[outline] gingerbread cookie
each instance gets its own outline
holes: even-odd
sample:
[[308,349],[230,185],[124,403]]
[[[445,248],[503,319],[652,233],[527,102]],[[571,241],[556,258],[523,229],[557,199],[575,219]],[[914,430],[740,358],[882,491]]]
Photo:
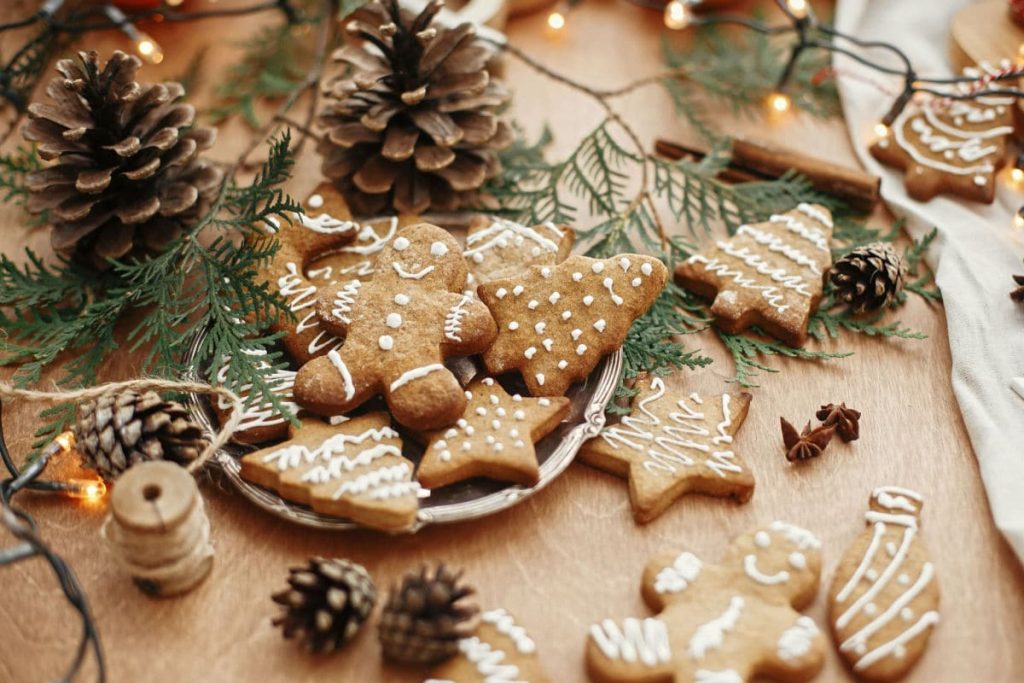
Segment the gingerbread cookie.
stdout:
[[767,222],[739,226],[733,239],[716,241],[715,248],[704,254],[693,255],[677,267],[674,278],[679,285],[713,301],[710,311],[721,329],[730,334],[736,334],[751,326],[757,326],[791,346],[800,346],[807,340],[809,319],[821,300],[825,275],[831,263],[830,243],[833,225],[830,212],[822,206],[800,203],[796,208],[782,215],[772,215]]
[[866,519],[868,528],[848,547],[836,570],[829,596],[829,618],[839,651],[859,677],[873,681],[893,681],[902,678],[916,663],[923,653],[933,628],[939,621],[939,590],[933,565],[924,546],[917,538],[922,502],[920,494],[904,488],[890,486],[877,489],[872,493]]
[[575,232],[565,226],[557,226],[550,222],[528,227],[502,218],[478,216],[470,224],[467,234],[464,254],[469,271],[469,285],[474,291],[479,284],[513,276],[534,265],[553,265],[562,261],[569,256],[575,237]]
[[754,477],[732,447],[733,438],[745,421],[751,397],[747,392],[703,398],[694,392],[685,397],[683,392],[668,390],[662,377],[644,377],[636,383],[637,394],[632,400],[632,413],[613,426],[605,427],[600,434],[583,445],[579,454],[583,461],[629,480],[630,497],[636,521],[645,524],[660,515],[679,497],[690,492],[733,497],[744,503],[754,491]]
[[437,488],[472,477],[482,477],[532,486],[539,480],[539,469],[534,444],[555,429],[570,409],[570,400],[564,397],[542,398],[524,398],[518,394],[510,396],[494,379],[487,377],[473,382],[465,392],[468,402],[465,412],[452,427],[422,434],[427,445],[417,472],[418,481],[429,488]]
[[[316,312],[318,288],[306,275],[305,268],[313,258],[351,243],[357,236],[358,224],[333,217],[348,212],[339,193],[328,184],[322,184],[313,196],[322,198],[319,214],[307,204],[310,214],[293,216],[291,222],[272,220],[268,226],[278,239],[280,247],[265,270],[257,279],[284,298],[295,320],[283,316],[271,326],[272,331],[284,333],[282,344],[289,355],[300,365],[339,346],[342,341],[321,327]],[[254,240],[265,239],[255,235]]]
[[294,391],[297,403],[317,414],[332,415],[346,413],[377,394],[384,396],[396,421],[415,430],[434,429],[452,424],[463,414],[467,400],[455,376],[441,363],[446,357],[471,355],[487,349],[495,335],[495,324],[484,305],[461,292],[468,275],[461,251],[453,237],[443,229],[424,223],[400,229],[393,240],[377,256],[374,279],[366,283],[356,280],[324,289],[318,308],[323,327],[346,340],[343,346],[303,366],[297,374]]
[[645,313],[661,293],[667,278],[667,270],[660,260],[649,256],[625,254],[604,260],[575,255],[555,266],[535,266],[515,277],[483,284],[478,289],[478,295],[494,316],[498,326],[498,337],[482,358],[491,375],[519,369],[532,395],[563,396],[573,383],[587,377],[605,355],[621,347],[633,321]]
[[[947,193],[967,199],[991,204],[995,197],[995,173],[1005,162],[1009,138],[1013,133],[1013,118],[1014,102],[1012,98],[995,96],[968,100],[950,100],[936,98],[920,103],[910,102],[895,120],[887,134],[877,140],[870,148],[872,155],[882,163],[904,170],[904,182],[909,195],[919,201],[927,201],[938,194]],[[981,77],[982,73],[976,69],[965,69],[965,75]]]
[[334,284],[355,279],[366,281],[372,279],[374,262],[377,256],[390,241],[399,228],[412,223],[407,219],[392,217],[382,221],[361,224],[354,242],[316,260],[307,268],[307,276],[317,283]]
[[643,598],[660,616],[643,619],[626,619],[621,625],[610,618],[592,626],[586,650],[586,665],[592,678],[603,683],[637,682],[692,683],[744,683],[762,675],[778,681],[806,681],[813,677],[824,664],[824,639],[812,619],[797,612],[812,601],[817,591],[821,565],[820,542],[807,530],[780,521],[737,538],[732,544],[724,564],[706,565],[690,552],[664,554],[649,562],[643,574]]
[[414,526],[417,516],[419,498],[429,494],[413,478],[413,464],[401,455],[402,442],[397,432],[391,428],[389,416],[382,411],[354,417],[334,426],[316,418],[303,418],[300,427],[291,427],[289,440],[242,456],[241,476],[248,481],[278,492],[284,499],[309,506],[317,512],[350,519],[368,527],[389,531],[402,531]]
[[482,613],[480,625],[475,635],[459,640],[459,654],[438,667],[424,683],[497,683],[505,681],[523,683],[546,683],[549,679],[542,671],[536,657],[536,643],[506,610],[499,608]]
[[[288,434],[289,420],[270,402],[247,404],[252,390],[252,384],[244,384],[234,389],[245,405],[241,420],[232,436],[232,440],[245,444],[257,444],[282,438]],[[292,394],[295,372],[287,369],[282,369],[270,373],[265,379],[275,395],[279,397],[281,406],[292,415],[299,413],[299,407],[293,400]],[[225,423],[231,416],[232,404],[225,398],[219,395],[214,401],[212,406],[221,424]],[[224,386],[227,378],[228,367],[232,360],[228,357],[216,375],[217,386]],[[265,356],[267,352],[261,348],[245,352],[255,356]],[[270,367],[264,360],[258,364],[262,368]]]

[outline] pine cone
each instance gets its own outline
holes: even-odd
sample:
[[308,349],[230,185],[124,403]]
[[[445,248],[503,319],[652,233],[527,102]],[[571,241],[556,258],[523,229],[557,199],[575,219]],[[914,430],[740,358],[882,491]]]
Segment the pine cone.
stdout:
[[298,634],[305,648],[312,652],[332,652],[338,649],[355,635],[370,614],[376,602],[377,594],[375,584],[364,567],[348,560],[317,557],[310,560],[306,567],[294,567],[289,570],[288,588],[273,595],[271,599],[285,608],[284,613],[274,619],[273,625],[282,627],[284,638],[289,639]]
[[491,79],[486,67],[493,51],[475,37],[473,25],[465,23],[451,29],[431,22],[444,3],[432,0],[417,17],[399,9],[397,0],[376,0],[359,8],[347,30],[362,39],[363,45],[347,45],[334,53],[333,59],[351,66],[351,72],[324,85],[325,105],[317,120],[326,130],[318,149],[323,158],[323,172],[344,194],[353,212],[366,215],[391,210],[418,214],[428,210],[453,210],[470,199],[486,180],[501,172],[496,152],[511,143],[512,131],[495,113],[510,97],[503,85]]
[[414,573],[405,576],[400,587],[392,587],[379,624],[379,633],[384,657],[397,662],[420,664],[439,662],[458,653],[458,640],[472,634],[477,625],[479,608],[468,599],[476,591],[460,583],[461,573],[453,574],[441,563],[432,573],[424,565],[418,575]]
[[906,275],[904,263],[891,244],[880,242],[875,242],[852,250],[833,264],[830,277],[836,288],[836,296],[838,300],[849,304],[855,313],[877,310],[885,306],[902,291]]
[[114,481],[123,471],[140,462],[165,459],[183,463],[194,461],[206,444],[201,427],[189,419],[186,409],[177,402],[164,400],[156,393],[151,391],[141,394],[129,389],[119,392],[106,394],[93,401],[87,401],[79,404],[74,432],[86,466],[95,470],[107,481]]
[[76,58],[59,60],[56,69],[62,75],[51,80],[46,90],[51,102],[31,104],[28,109],[29,120],[22,129],[24,138],[37,143],[38,156],[57,163],[27,175],[26,183],[31,195],[26,207],[33,213],[48,212],[53,224],[52,243],[56,251],[72,255],[100,269],[108,267],[107,258],[140,257],[159,252],[208,209],[222,181],[222,171],[197,156],[212,146],[216,133],[214,128],[194,127],[195,109],[190,105],[177,102],[185,93],[180,83],[140,84],[134,80],[141,63],[139,59],[116,50],[101,70],[96,52],[79,52]]

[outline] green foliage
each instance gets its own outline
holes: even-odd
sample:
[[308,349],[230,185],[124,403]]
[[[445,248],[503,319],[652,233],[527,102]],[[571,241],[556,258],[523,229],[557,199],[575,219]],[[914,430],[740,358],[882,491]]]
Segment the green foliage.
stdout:
[[25,183],[25,175],[41,168],[40,160],[32,147],[19,146],[12,154],[0,154],[0,201],[7,202],[14,202],[20,205],[28,198],[28,189]]
[[832,360],[851,356],[853,352],[835,352],[815,351],[791,346],[767,337],[762,331],[752,327],[748,334],[733,335],[719,331],[719,336],[726,348],[732,356],[734,363],[734,372],[733,381],[744,387],[755,387],[754,378],[762,371],[773,373],[780,372],[777,368],[767,365],[765,359],[771,356],[781,356],[789,358],[817,360]]

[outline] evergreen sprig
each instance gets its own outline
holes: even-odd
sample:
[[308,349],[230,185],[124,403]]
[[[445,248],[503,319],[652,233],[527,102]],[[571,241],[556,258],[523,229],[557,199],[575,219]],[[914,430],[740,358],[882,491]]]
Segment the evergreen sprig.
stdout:
[[0,201],[11,202],[22,205],[28,196],[28,190],[25,184],[25,176],[41,167],[39,159],[33,147],[19,146],[15,151],[9,154],[0,154]]

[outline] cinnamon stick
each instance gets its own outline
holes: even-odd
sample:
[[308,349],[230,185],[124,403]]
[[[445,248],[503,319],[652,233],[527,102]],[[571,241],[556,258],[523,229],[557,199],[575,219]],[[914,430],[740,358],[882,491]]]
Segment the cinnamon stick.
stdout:
[[[737,138],[733,140],[730,165],[718,176],[723,180],[730,182],[744,182],[779,178],[788,171],[793,170],[808,178],[815,189],[839,198],[858,211],[870,212],[879,200],[880,177],[842,166],[798,152],[767,143]],[[656,153],[670,159],[690,157],[698,160],[706,156],[705,152],[659,138],[655,145]]]

